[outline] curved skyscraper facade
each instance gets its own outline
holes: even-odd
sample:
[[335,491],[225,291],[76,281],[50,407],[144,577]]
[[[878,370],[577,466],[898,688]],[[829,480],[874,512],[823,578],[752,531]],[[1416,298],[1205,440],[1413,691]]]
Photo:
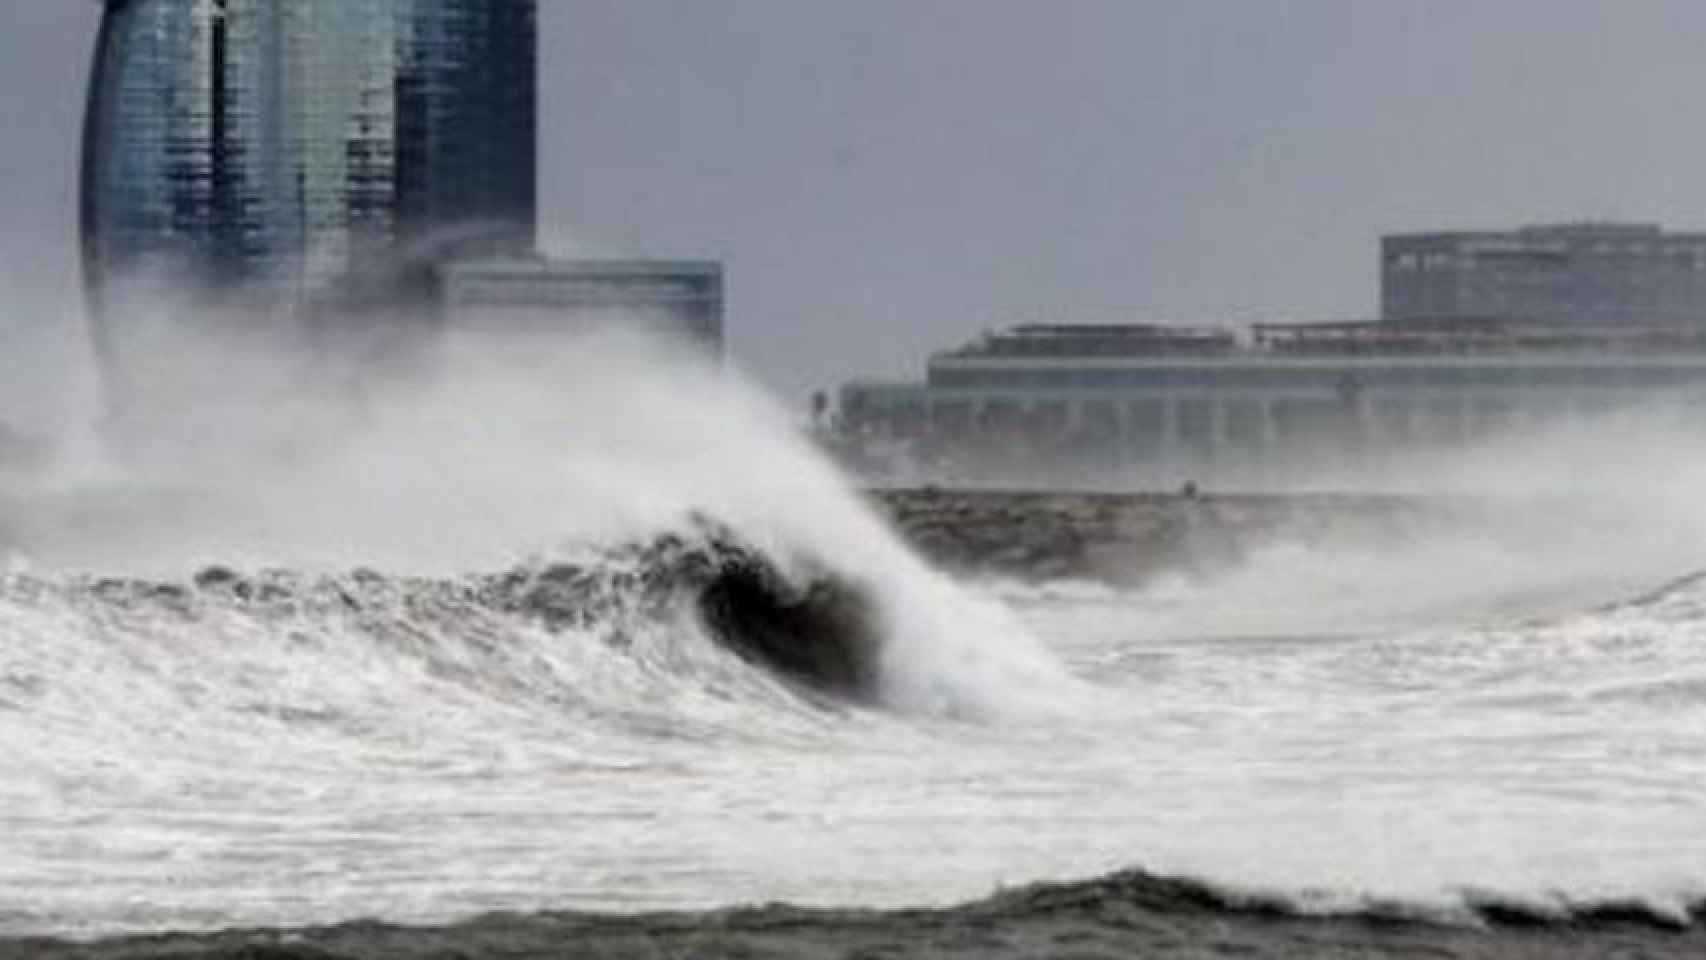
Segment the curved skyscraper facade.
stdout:
[[459,248],[530,250],[536,224],[536,0],[105,0],[88,105],[82,176],[82,228],[86,278],[98,325],[111,335],[130,289],[205,295],[275,313],[385,296],[412,260]]

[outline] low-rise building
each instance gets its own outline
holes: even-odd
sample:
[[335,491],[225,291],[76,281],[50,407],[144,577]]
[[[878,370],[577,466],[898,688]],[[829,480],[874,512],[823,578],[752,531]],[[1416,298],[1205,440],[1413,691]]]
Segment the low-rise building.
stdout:
[[699,344],[714,352],[721,352],[724,320],[724,273],[721,264],[708,261],[616,260],[554,260],[541,257],[494,259],[445,263],[436,268],[436,304],[447,327],[476,332],[520,332],[559,335],[616,327]]
[[841,422],[852,435],[873,446],[905,450],[917,470],[960,479],[1171,485],[1193,480],[1250,483],[1358,473],[1426,451],[1448,451],[1531,428],[1668,402],[1706,413],[1706,330],[1485,322],[1468,325],[1357,323],[1258,326],[1248,332],[1144,327],[1022,327],[932,356],[922,384],[852,382],[841,393]]
[[1525,227],[1517,230],[1418,233],[1384,236],[1381,247],[1382,318],[1389,321],[1473,322],[1485,319],[1538,321],[1599,326],[1706,325],[1706,232],[1668,232],[1653,224],[1582,223]]

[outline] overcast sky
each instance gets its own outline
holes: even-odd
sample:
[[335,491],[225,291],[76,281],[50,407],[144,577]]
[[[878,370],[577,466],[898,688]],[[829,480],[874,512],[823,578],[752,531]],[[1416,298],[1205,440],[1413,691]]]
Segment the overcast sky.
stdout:
[[[561,250],[725,258],[731,274],[730,343],[736,361],[791,400],[856,375],[917,375],[926,353],[996,325],[1031,318],[1196,322],[1368,317],[1376,308],[1376,238],[1384,232],[1589,218],[1653,219],[1680,228],[1706,228],[1706,3],[1693,0],[633,0],[542,0],[546,237]],[[97,10],[93,0],[0,0],[0,212],[0,342],[9,397],[53,380],[59,353],[74,348],[77,325],[70,309],[7,309],[6,303],[75,303],[74,184],[82,92]]]

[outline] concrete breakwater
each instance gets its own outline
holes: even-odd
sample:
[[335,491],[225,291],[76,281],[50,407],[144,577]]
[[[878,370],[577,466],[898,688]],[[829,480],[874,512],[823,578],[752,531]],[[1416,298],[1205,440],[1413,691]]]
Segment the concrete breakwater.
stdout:
[[1165,572],[1209,572],[1235,563],[1256,547],[1275,542],[1360,544],[1390,542],[1430,525],[1471,521],[1486,508],[1455,498],[1344,494],[1241,495],[1063,493],[921,488],[874,491],[871,496],[900,534],[934,563],[956,574],[1033,580],[1086,579],[1124,585],[1139,583]]

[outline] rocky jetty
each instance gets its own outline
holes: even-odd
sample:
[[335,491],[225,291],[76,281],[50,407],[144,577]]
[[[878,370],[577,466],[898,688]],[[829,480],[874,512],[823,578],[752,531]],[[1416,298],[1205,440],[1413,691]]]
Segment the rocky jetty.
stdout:
[[938,565],[957,574],[1030,580],[1082,579],[1124,584],[1140,583],[1162,572],[1204,572],[1234,564],[1256,546],[1277,541],[1355,543],[1390,541],[1428,525],[1472,519],[1476,505],[1452,499],[1340,494],[1246,495],[1068,493],[921,489],[874,491],[871,496],[902,536]]

